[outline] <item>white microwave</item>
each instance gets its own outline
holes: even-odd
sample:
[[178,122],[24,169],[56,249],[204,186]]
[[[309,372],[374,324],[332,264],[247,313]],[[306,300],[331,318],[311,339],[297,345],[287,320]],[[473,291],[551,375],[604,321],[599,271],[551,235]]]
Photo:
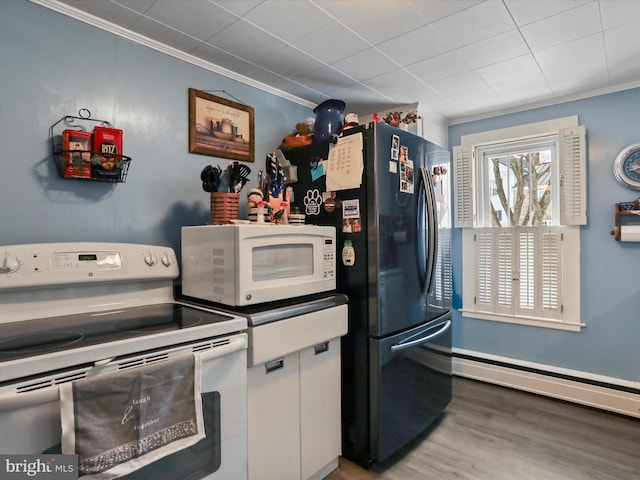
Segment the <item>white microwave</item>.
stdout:
[[187,296],[232,306],[245,306],[333,290],[336,288],[336,227],[307,225],[238,224],[182,227],[182,293]]

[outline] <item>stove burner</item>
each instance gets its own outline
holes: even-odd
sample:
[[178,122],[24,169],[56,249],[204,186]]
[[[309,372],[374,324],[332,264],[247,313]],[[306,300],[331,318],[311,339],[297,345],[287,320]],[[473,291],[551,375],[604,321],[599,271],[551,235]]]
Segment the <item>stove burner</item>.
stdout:
[[19,352],[35,352],[54,349],[57,349],[71,345],[83,339],[83,334],[78,332],[64,331],[54,331],[52,332],[44,332],[20,335],[4,339],[0,341],[0,353]]

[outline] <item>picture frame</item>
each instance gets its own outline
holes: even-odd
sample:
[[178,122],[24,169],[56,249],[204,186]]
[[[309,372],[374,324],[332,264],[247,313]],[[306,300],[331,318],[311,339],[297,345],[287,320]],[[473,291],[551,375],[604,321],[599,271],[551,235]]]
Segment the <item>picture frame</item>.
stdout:
[[189,152],[194,153],[250,162],[255,161],[254,109],[249,106],[222,98],[193,88],[189,88]]

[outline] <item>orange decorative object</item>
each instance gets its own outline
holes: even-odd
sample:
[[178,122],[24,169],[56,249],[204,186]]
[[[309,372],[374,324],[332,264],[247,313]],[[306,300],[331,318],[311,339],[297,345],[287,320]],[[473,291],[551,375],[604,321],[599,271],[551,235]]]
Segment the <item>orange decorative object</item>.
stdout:
[[285,148],[293,148],[308,145],[312,143],[313,139],[313,135],[301,135],[293,133],[284,137],[282,144]]

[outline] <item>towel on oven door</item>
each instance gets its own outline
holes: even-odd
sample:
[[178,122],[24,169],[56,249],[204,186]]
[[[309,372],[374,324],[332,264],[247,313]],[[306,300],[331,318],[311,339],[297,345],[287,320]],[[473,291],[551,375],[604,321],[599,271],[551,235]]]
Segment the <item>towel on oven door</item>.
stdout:
[[60,385],[62,432],[62,454],[78,454],[80,476],[89,479],[112,479],[125,475],[168,455],[193,445],[205,437],[200,382],[200,356],[194,355],[184,355],[158,363]]

